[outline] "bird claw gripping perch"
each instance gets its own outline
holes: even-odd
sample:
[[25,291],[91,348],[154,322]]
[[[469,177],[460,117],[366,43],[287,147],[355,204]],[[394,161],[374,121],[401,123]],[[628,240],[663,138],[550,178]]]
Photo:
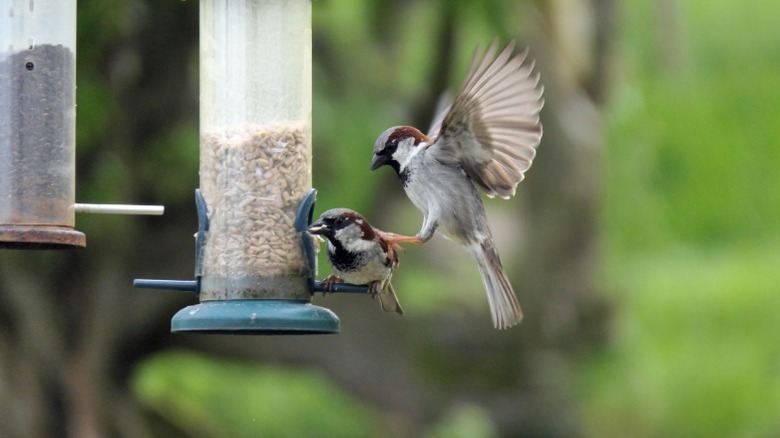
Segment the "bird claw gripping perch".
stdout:
[[317,281],[314,277],[316,274],[317,269],[316,253],[312,237],[307,231],[308,226],[312,223],[314,209],[314,205],[316,201],[316,189],[312,188],[302,201],[296,213],[295,224],[296,231],[300,233],[302,246],[310,269],[309,285],[311,294],[318,292],[326,293],[366,293],[370,290],[368,285],[358,285],[346,283],[342,283],[328,282],[327,279],[322,281]]

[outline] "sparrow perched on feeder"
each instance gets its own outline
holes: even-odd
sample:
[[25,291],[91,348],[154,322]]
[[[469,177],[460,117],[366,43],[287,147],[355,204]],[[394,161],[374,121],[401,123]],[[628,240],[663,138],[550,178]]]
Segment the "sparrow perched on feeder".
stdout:
[[409,125],[389,128],[380,135],[375,144],[371,171],[387,164],[396,171],[408,197],[424,215],[422,229],[414,236],[402,236],[388,233],[387,238],[393,242],[426,243],[439,228],[446,236],[464,246],[477,262],[486,291],[494,326],[500,330],[521,322],[522,311],[501,263],[487,220],[483,204],[475,185],[489,197],[499,196],[507,199],[515,194],[516,186],[524,177],[524,173],[531,165],[542,135],[539,113],[543,105],[543,88],[539,83],[539,74],[533,72],[534,62],[526,62],[527,50],[513,57],[514,44],[510,43],[496,56],[497,46],[494,41],[483,55],[476,51],[466,79],[452,103],[438,113],[427,135]]
[[378,297],[383,311],[404,314],[390,281],[393,272],[399,264],[397,252],[400,248],[394,243],[383,238],[384,232],[372,227],[365,218],[353,210],[339,208],[325,211],[308,229],[308,233],[323,236],[327,239],[327,256],[335,274],[328,277],[325,281],[329,286],[336,282],[344,282],[369,285],[369,292],[373,297]]

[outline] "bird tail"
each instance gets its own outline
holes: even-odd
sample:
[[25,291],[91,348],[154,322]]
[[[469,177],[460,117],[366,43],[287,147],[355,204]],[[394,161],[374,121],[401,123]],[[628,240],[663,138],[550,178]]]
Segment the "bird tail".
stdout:
[[523,317],[522,310],[511,285],[505,273],[497,251],[491,238],[469,247],[478,264],[482,279],[485,286],[493,324],[496,329],[505,329],[520,323]]
[[382,310],[386,312],[395,312],[403,316],[404,312],[399,302],[396,294],[392,285],[388,279],[385,285],[378,294],[379,299]]

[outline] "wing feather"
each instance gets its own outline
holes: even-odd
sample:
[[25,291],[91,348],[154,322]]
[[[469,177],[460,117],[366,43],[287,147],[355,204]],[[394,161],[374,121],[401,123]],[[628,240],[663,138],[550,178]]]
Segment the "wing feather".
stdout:
[[514,195],[517,185],[524,177],[523,173],[531,166],[542,135],[539,113],[544,104],[543,91],[538,73],[534,73],[534,61],[528,62],[528,49],[512,57],[515,43],[510,43],[498,53],[498,43],[494,42],[483,52],[476,50],[467,76],[451,106],[444,109],[446,116],[439,112],[429,133],[434,140],[429,147],[436,158],[443,163],[460,165],[475,184],[483,189],[488,196],[498,195],[505,198]]
[[447,91],[440,95],[435,111],[435,116],[431,123],[427,136],[431,138],[438,136],[441,126],[441,124],[452,106],[453,102],[453,97],[451,92]]

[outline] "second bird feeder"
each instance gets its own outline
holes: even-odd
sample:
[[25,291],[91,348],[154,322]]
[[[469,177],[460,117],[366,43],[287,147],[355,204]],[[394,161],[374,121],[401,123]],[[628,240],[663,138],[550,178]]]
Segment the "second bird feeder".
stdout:
[[86,246],[86,239],[83,233],[75,230],[75,128],[76,106],[75,97],[76,1],[52,0],[33,2],[11,1],[0,1],[0,126],[0,248],[65,248]]
[[0,0],[0,249],[56,249],[79,248],[86,246],[86,236],[75,228],[75,213],[152,214],[163,214],[163,207],[119,204],[88,204],[75,202],[76,116],[76,37],[77,11],[76,0]]

